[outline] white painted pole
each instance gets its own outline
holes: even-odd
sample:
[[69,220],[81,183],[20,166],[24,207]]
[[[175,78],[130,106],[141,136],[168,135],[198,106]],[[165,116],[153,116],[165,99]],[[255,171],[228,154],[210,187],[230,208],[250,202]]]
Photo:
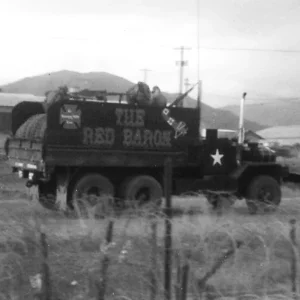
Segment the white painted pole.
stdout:
[[239,144],[243,144],[244,142],[244,136],[245,132],[244,127],[244,108],[246,93],[243,93],[243,95],[241,99],[240,105],[240,109],[239,126],[239,135],[238,142]]

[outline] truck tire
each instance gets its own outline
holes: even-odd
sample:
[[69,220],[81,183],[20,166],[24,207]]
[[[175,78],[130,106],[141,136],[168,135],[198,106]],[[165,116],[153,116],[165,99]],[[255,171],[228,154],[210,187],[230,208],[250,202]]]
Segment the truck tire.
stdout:
[[94,210],[93,217],[104,217],[111,211],[113,202],[114,192],[114,187],[110,180],[104,176],[97,173],[89,173],[84,175],[72,185],[71,192],[71,197],[69,205],[70,205],[74,212],[76,217],[81,217],[85,218],[91,216],[89,213],[90,210]]
[[274,211],[280,205],[281,199],[281,189],[279,184],[273,177],[266,175],[261,175],[254,178],[251,182],[247,189],[246,196],[246,201],[249,213],[252,214],[256,214],[260,208],[264,210],[270,209]]
[[154,177],[146,175],[141,175],[139,176],[135,176],[131,178],[126,179],[122,185],[121,197],[126,201],[132,204],[136,207],[145,207],[149,205],[151,206],[158,207],[162,204],[163,191],[161,185]]

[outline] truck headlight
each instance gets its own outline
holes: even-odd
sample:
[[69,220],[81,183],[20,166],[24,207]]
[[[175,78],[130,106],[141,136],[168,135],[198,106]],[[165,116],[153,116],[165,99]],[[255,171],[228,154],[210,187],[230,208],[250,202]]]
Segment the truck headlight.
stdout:
[[29,171],[28,178],[28,179],[32,181],[34,176],[34,173],[30,172]]

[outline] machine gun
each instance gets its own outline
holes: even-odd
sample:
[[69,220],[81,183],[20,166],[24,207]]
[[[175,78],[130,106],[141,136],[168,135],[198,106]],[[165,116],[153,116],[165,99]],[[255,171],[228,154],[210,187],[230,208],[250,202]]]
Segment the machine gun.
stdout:
[[183,94],[179,95],[168,107],[177,106],[191,91],[199,84],[200,84],[201,81],[199,81],[195,84],[188,90]]

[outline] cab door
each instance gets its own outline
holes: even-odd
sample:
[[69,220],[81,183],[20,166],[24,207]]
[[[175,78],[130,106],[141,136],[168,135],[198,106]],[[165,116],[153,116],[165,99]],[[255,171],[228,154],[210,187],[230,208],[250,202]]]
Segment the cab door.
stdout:
[[226,138],[218,138],[216,129],[207,129],[206,139],[203,146],[202,157],[203,175],[223,175],[228,174],[237,167],[237,147],[233,142]]

